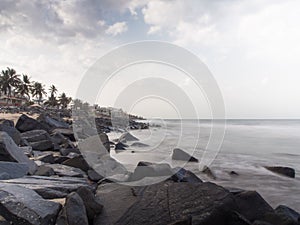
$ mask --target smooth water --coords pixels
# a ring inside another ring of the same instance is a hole
[[[168,120],[164,121],[150,121],[150,123],[160,124],[162,127],[152,127],[148,130],[140,130],[130,132],[141,140],[139,142],[150,145],[147,147],[129,147],[128,150],[118,153],[113,153],[113,156],[127,166],[128,170],[133,170],[139,161],[164,162],[169,163],[172,167],[181,166],[192,171],[204,180],[209,181],[210,179],[200,172],[199,163],[188,163],[171,160],[172,151],[176,146],[193,155],[200,160],[207,156],[203,154],[205,150],[214,153],[218,153],[216,157],[210,165],[210,167],[217,176],[218,180],[212,181],[223,186],[240,188],[250,190],[256,190],[274,207],[280,204],[288,205],[296,210],[300,211],[300,168],[300,120],[227,120],[226,125],[226,130],[222,144],[220,149],[207,149],[207,145],[209,141],[221,141],[210,139],[212,125],[210,120],[186,120],[182,121],[176,120]],[[265,169],[264,166],[287,166],[296,169],[296,178],[292,179],[275,174]],[[118,137],[120,133],[111,133],[109,138],[113,139]],[[229,176],[230,171],[236,171],[240,176]],[[222,128],[222,124],[217,122],[217,127]]]

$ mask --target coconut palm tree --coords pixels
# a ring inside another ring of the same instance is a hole
[[[38,104],[41,104],[42,100],[44,95],[48,95],[47,94],[45,90],[44,85],[38,82],[34,82],[33,86],[32,87],[32,96],[37,98]]]
[[[67,108],[67,107],[72,100],[72,98],[68,97],[67,97],[65,93],[62,93],[59,97],[59,104],[60,104],[62,108]]]
[[[11,96],[13,92],[13,89],[17,87],[20,84],[21,80],[20,81],[19,77],[18,73],[17,75],[15,70],[8,67],[4,72],[2,69],[2,73],[0,78],[1,88],[1,92],[2,92],[6,95]]]
[[[30,79],[28,75],[23,74],[22,77],[22,79],[16,90],[17,93],[23,96],[27,96],[28,100],[30,100],[30,94],[32,86]]]
[[[51,98],[53,96],[54,97],[58,91],[56,87],[53,85],[51,85],[49,89],[50,94]]]
[[[48,106],[54,107],[59,105],[56,96],[55,96],[58,90],[57,89],[54,85],[51,85],[49,89],[50,95],[50,96],[46,102],[44,104]]]

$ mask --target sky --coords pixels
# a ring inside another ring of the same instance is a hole
[[[145,0],[0,0],[0,70],[11,67],[21,74],[28,74],[34,80],[42,82],[48,86],[54,83],[62,93],[62,90],[71,96],[76,96],[78,86],[88,69],[100,58],[118,46],[133,42],[147,40],[158,40],[172,43],[190,51],[201,59],[210,70],[219,86],[224,99],[227,118],[300,118],[300,104],[298,103],[300,95],[300,69],[299,65],[300,53],[300,1],[292,0]],[[132,113],[141,114],[147,117],[158,117],[169,118],[176,117],[176,104],[161,98],[149,98],[134,103]],[[107,86],[105,97],[99,100],[100,105],[114,106],[112,95],[117,95],[117,89],[121,92],[130,85],[127,81],[132,68],[128,68],[126,73],[120,71],[113,84]],[[209,114],[204,98],[192,92],[186,95],[195,103],[195,107],[205,116]],[[191,90],[187,78],[177,85],[181,91]],[[153,81],[143,85],[137,85],[142,89],[159,85]],[[161,69],[161,77],[167,76],[175,71]],[[135,72],[143,73],[143,69],[137,67]]]

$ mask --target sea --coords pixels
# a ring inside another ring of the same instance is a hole
[[[167,163],[174,167],[183,167],[191,171],[205,181],[210,181],[229,188],[237,188],[247,190],[255,190],[273,207],[280,205],[286,205],[300,212],[300,120],[228,120],[224,121],[200,120],[169,120],[149,119],[150,130],[134,130],[129,132],[140,140],[137,141],[127,142],[128,148],[124,151],[112,151],[111,155],[127,167],[128,170],[133,171],[139,161],[144,161],[158,163]],[[296,172],[296,179],[281,176],[266,169],[265,166],[284,166],[294,168]],[[172,153],[174,148],[179,148],[198,158],[200,163],[172,160]],[[208,166],[218,178],[214,180],[201,172],[204,165]],[[108,134],[111,140],[118,138],[121,134],[117,132]],[[239,175],[230,175],[230,171],[234,171]]]

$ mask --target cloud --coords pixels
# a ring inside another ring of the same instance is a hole
[[[114,36],[121,34],[127,31],[128,29],[128,27],[126,22],[118,22],[108,27],[105,32],[107,34]]]

